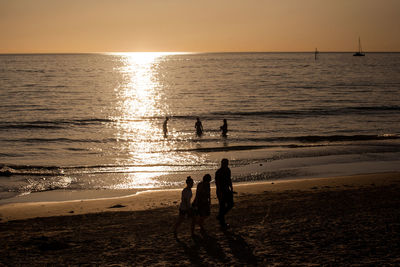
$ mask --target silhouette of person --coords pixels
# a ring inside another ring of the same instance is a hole
[[[203,127],[201,122],[199,118],[198,117],[195,124],[196,134],[199,137],[201,137],[203,133]]]
[[[228,128],[227,121],[226,119],[223,119],[223,125],[220,127],[221,133],[223,137],[227,137]]]
[[[167,124],[169,119],[170,118],[166,117],[163,123],[163,129],[164,137],[167,137],[168,131]]]
[[[197,186],[196,195],[192,205],[194,212],[194,216],[192,220],[192,236],[194,233],[196,222],[200,227],[202,234],[205,234],[204,224],[204,220],[210,215],[211,202],[210,191],[210,184],[211,178],[210,174],[205,174],[202,181]]]
[[[233,198],[233,188],[231,178],[231,172],[228,166],[229,164],[228,159],[222,159],[221,163],[221,167],[217,170],[215,176],[216,190],[217,196],[219,203],[219,213],[217,217],[218,220],[222,229],[226,229],[230,227],[225,221],[225,215],[231,210],[234,205]]]
[[[186,187],[182,190],[181,197],[181,202],[179,208],[179,216],[177,221],[174,227],[173,233],[174,233],[175,238],[177,238],[177,231],[179,227],[185,219],[187,217],[191,217],[192,215],[192,209],[191,204],[192,192],[191,188],[193,187],[193,180],[189,175],[186,180]]]

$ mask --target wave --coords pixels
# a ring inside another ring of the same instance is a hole
[[[244,143],[248,142],[261,143],[268,143],[268,145],[263,145],[263,147],[287,146],[287,144],[273,145],[273,143],[281,143],[296,142],[291,146],[300,146],[304,143],[315,144],[326,142],[338,142],[361,141],[368,141],[391,140],[400,139],[400,135],[396,134],[383,134],[379,135],[326,135],[328,136],[320,135],[290,136],[267,137],[253,138],[230,138],[226,139],[227,142],[234,143]],[[217,143],[221,142],[221,138],[210,138],[206,139],[205,138],[201,139],[194,139],[190,141],[198,143]],[[183,139],[178,141],[184,141]],[[253,133],[255,131],[250,131]]]
[[[350,154],[375,153],[398,153],[400,150],[400,144],[397,142],[374,142],[372,141],[391,140],[399,140],[400,136],[392,134],[385,134],[383,135],[357,135],[347,136],[343,135],[323,136],[280,137],[259,139],[246,139],[259,142],[250,144],[242,144],[229,141],[231,144],[214,143],[209,146],[200,146],[185,148],[180,148],[163,151],[151,151],[147,153],[161,153],[168,157],[169,153],[183,153],[187,152],[196,153],[210,153],[223,152],[246,151],[261,149],[271,149],[271,151],[281,151],[280,148],[284,148],[285,154],[289,157],[296,155],[302,157],[308,157],[311,152],[311,156],[319,155]],[[87,174],[116,173],[148,172],[159,171],[159,167],[168,167],[169,170],[177,170],[191,168],[195,169],[199,167],[206,168],[211,167],[215,167],[213,162],[206,163],[202,162],[189,164],[184,163],[165,163],[160,162],[152,164],[111,164],[60,166],[34,165],[22,165],[6,163],[0,163],[0,176],[7,177],[16,175],[23,176],[59,176]],[[277,159],[272,156],[271,160]],[[327,149],[332,146],[334,149]],[[279,157],[283,156],[279,153]]]
[[[18,189],[19,192],[24,194],[28,193],[37,192],[41,192],[57,190],[61,189],[72,188],[72,183],[73,185],[76,181],[75,179],[70,177],[64,176],[59,176],[52,179],[45,180],[41,179],[38,180],[34,179],[27,179],[27,183],[19,188]]]
[[[94,125],[101,125],[105,123],[112,123],[117,121],[111,119],[95,118],[87,119],[65,120],[43,121],[33,121],[11,122],[0,122],[0,129],[6,129],[4,130],[13,129],[24,129],[28,130],[33,129],[59,129],[70,128],[71,126]]]
[[[246,150],[250,150],[279,147],[295,148],[306,147],[312,147],[321,146],[319,145],[302,145],[290,144],[288,145],[238,145],[232,146],[212,147],[199,148],[179,149],[173,151],[178,152],[218,152],[235,151]]]
[[[316,108],[304,109],[282,110],[255,111],[243,112],[244,111],[232,112],[215,112],[211,115],[226,117],[238,117],[255,116],[277,118],[297,117],[318,116],[332,116],[341,115],[373,113],[396,112],[396,113],[400,111],[400,106],[367,106],[365,107],[356,106],[352,107],[344,107],[340,108],[332,107]]]
[[[2,123],[2,125],[0,125],[0,129],[6,130],[17,129],[27,129],[25,130],[34,129],[61,129],[65,127],[55,125],[51,125],[33,124],[8,124]]]
[[[294,109],[271,110],[249,111],[219,111],[194,115],[190,114],[176,115],[169,116],[174,119],[189,120],[196,120],[197,117],[201,117],[204,120],[210,120],[226,118],[238,118],[257,117],[274,119],[275,118],[297,118],[316,117],[323,116],[362,115],[369,114],[367,115],[378,114],[397,114],[400,110],[400,106],[395,105],[391,106],[368,106],[362,107],[358,106],[340,107],[320,107],[304,109]],[[152,117],[141,117],[140,119],[146,120],[147,119],[162,119],[165,117],[159,116]]]
[[[282,137],[270,138],[271,141],[283,141],[285,142],[290,141],[296,141],[304,143],[311,143],[328,142],[332,142],[355,141],[372,141],[383,140],[396,139],[400,139],[400,136],[396,134],[385,134],[381,135],[335,135],[325,136],[311,135],[307,136],[289,137]]]
[[[114,173],[129,173],[136,172],[130,169],[134,168],[171,167],[179,168],[184,167],[198,167],[198,164],[134,164],[116,165],[112,164],[98,165],[65,166],[49,166],[29,165],[25,165],[3,164],[0,163],[0,176],[6,177],[18,175],[21,176],[66,176],[74,174],[91,174]],[[140,172],[146,172],[144,169]]]
[[[170,118],[181,120],[194,120],[198,117],[200,117],[204,120],[212,120],[224,118],[243,118],[250,117],[273,118],[294,118],[326,116],[357,115],[367,115],[377,114],[381,115],[391,113],[399,114],[400,110],[400,106],[396,105],[391,106],[367,106],[363,107],[357,106],[343,107],[339,108],[335,107],[311,108],[307,109],[264,110],[258,111],[239,111],[217,112],[206,113],[195,115],[190,114],[178,115],[171,115]],[[148,116],[138,117],[132,120],[128,120],[119,118],[93,118],[71,119],[58,119],[50,121],[46,120],[26,121],[17,122],[13,121],[6,121],[0,122],[0,129],[56,129],[69,128],[75,126],[90,126],[101,125],[109,123],[119,123],[149,120],[161,120],[165,117],[157,115],[158,116]],[[41,108],[37,107],[38,111]]]
[[[231,144],[252,143],[262,143],[262,145],[238,145],[225,147],[218,147],[214,150],[226,151],[227,150],[240,150],[280,146],[291,147],[301,146],[304,144],[318,144],[326,142],[331,143],[335,142],[368,141],[391,140],[400,139],[400,135],[396,134],[382,134],[380,135],[331,135],[325,136],[321,135],[291,136],[265,137],[253,138],[249,137],[239,138],[229,138],[225,140]],[[138,142],[134,139],[126,138],[84,139],[78,139],[59,137],[61,138],[18,138],[2,139],[1,142],[11,142],[34,143],[104,143],[127,142]],[[179,138],[173,139],[169,139],[169,141],[178,142],[190,142],[207,144],[208,143],[220,143],[222,138],[208,137],[198,139],[185,139]],[[139,140],[141,142],[155,143],[166,141],[162,138],[158,139]],[[199,148],[199,150],[210,151],[209,148]],[[190,151],[183,149],[181,150],[174,150],[177,151]],[[67,148],[73,150],[78,148]],[[295,144],[287,145],[291,142]],[[81,148],[80,148],[77,150],[86,150]]]
[[[63,175],[63,173],[62,168],[58,167],[40,167],[24,166],[10,165],[0,164],[0,176],[7,177],[15,175],[39,176],[58,176]]]
[[[114,142],[120,141],[122,140],[113,138],[103,139],[81,139],[61,138],[20,138],[18,139],[3,139],[2,141],[11,142],[15,142],[36,143],[53,143],[57,142],[72,143],[101,143]]]

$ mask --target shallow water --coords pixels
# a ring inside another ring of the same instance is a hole
[[[222,157],[229,157],[233,168],[239,169],[233,177],[237,180],[267,179],[303,176],[288,164],[277,169],[263,169],[256,173],[249,169],[243,173],[247,165],[280,162],[294,162],[286,160],[328,157],[347,158],[349,163],[366,160],[372,162],[399,160],[400,108],[400,53],[371,53],[362,58],[354,57],[349,53],[321,53],[316,61],[312,53],[220,53],[200,54],[132,53],[128,54],[63,54],[41,55],[0,55],[0,169],[5,176],[0,176],[0,198],[6,198],[17,194],[58,189],[84,190],[89,189],[124,189],[167,188],[181,186],[187,174],[195,173],[198,180],[204,172],[214,172]],[[202,137],[196,137],[194,126],[197,117],[201,118],[205,132]],[[224,118],[228,120],[228,138],[222,138],[219,129]],[[163,133],[162,126],[165,116],[170,116],[167,137]],[[361,155],[350,159],[345,155]]]

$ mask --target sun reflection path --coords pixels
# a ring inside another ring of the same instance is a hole
[[[171,171],[172,164],[193,164],[193,157],[188,157],[178,153],[170,153],[173,148],[174,144],[172,140],[165,141],[163,135],[160,122],[170,111],[166,102],[162,83],[157,78],[157,67],[166,57],[178,53],[155,53],[147,52],[145,53],[114,53],[113,55],[119,56],[124,66],[119,70],[123,76],[123,82],[117,90],[119,100],[118,107],[118,139],[123,141],[120,148],[121,154],[126,156],[119,159],[118,165],[126,165],[130,172],[125,177],[125,181],[121,184],[115,186],[115,188],[149,188],[156,187],[160,182],[152,179]]]
[[[158,90],[160,86],[159,81],[155,79],[154,71],[161,57],[167,55],[164,53],[130,53],[123,55],[124,67],[121,71],[127,78],[127,84],[123,87],[121,92],[123,101],[124,116],[127,118],[137,117],[150,117],[167,111],[158,109],[158,103],[160,102],[162,90]]]

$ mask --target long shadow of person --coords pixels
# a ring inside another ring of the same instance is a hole
[[[203,266],[203,261],[199,256],[199,251],[200,247],[198,243],[195,242],[193,246],[189,246],[184,242],[177,238],[176,239],[177,243],[183,248],[184,252],[184,254],[188,256],[189,259],[193,266]]]
[[[239,235],[227,230],[223,231],[223,232],[226,237],[231,250],[233,255],[243,264],[256,266],[257,264],[257,257],[253,254],[253,250],[243,238]]]
[[[203,246],[208,256],[212,257],[213,258],[217,261],[223,263],[227,261],[227,258],[225,253],[215,238],[203,233],[201,238],[199,235],[195,235],[192,237],[195,243],[199,244],[199,245]]]

